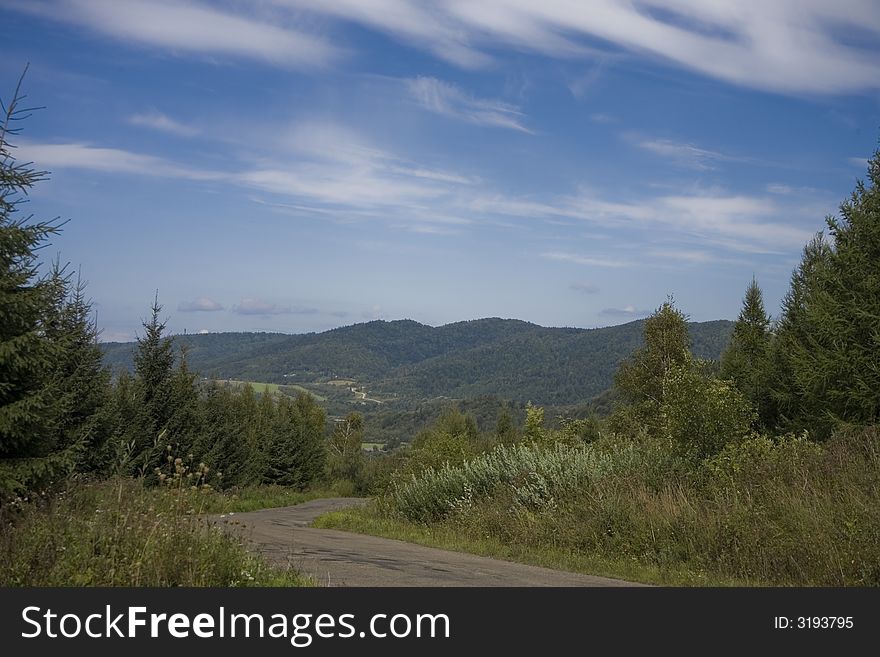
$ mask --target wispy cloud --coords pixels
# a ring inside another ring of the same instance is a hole
[[[630,195],[620,200],[584,190],[574,194],[524,198],[496,193],[485,182],[474,177],[413,162],[365,140],[360,134],[331,124],[305,122],[278,138],[283,148],[256,162],[229,160],[229,172],[204,169],[150,155],[84,144],[21,144],[20,156],[48,169],[75,168],[118,174],[181,178],[196,181],[220,181],[241,188],[244,193],[254,189],[273,194],[273,198],[258,200],[284,212],[327,218],[334,221],[373,220],[427,234],[448,234],[451,228],[515,218],[546,222],[585,222],[602,227],[603,231],[638,228],[637,234],[646,236],[646,246],[653,247],[648,236],[662,232],[667,244],[677,239],[700,247],[754,253],[778,253],[786,249],[799,249],[816,229],[816,216],[824,216],[833,206],[819,208],[821,198],[807,207],[796,194],[786,196],[777,188],[766,196],[733,194],[715,188],[687,194]],[[579,253],[567,249],[546,251],[543,257],[603,267],[623,267],[633,258],[615,258],[607,254]]]
[[[767,192],[774,194],[786,196],[791,194],[794,192],[794,188],[788,185],[777,183],[771,183],[766,185]]]
[[[700,170],[706,170],[713,169],[716,162],[723,161],[731,161],[737,159],[718,152],[701,148],[692,144],[665,139],[637,140],[636,145],[640,148],[669,159],[679,166]]]
[[[249,58],[286,68],[311,68],[323,66],[339,58],[341,50],[321,37],[289,25],[292,19],[272,23],[221,10],[211,4],[188,0],[4,0],[4,6],[40,15],[49,19],[75,24],[129,44],[139,44],[178,53],[195,53]]]
[[[635,200],[618,201],[606,199],[591,193],[556,198],[541,202],[494,197],[476,199],[471,204],[482,211],[533,218],[562,217],[594,223],[606,229],[639,227],[642,231],[662,231],[666,238],[687,238],[731,250],[755,253],[778,253],[779,249],[800,248],[814,232],[813,227],[800,227],[790,221],[782,222],[782,217],[802,215],[800,209],[780,206],[772,199],[745,195],[738,195],[713,190],[697,194],[650,196]],[[543,257],[607,266],[620,261],[568,253],[551,253]]]
[[[148,112],[136,114],[129,117],[128,122],[133,125],[145,127],[175,135],[185,137],[192,137],[198,134],[199,130],[192,126],[186,125],[173,119],[162,113],[154,110]]]
[[[465,122],[493,127],[510,129],[531,134],[531,131],[521,123],[523,115],[515,106],[497,100],[483,99],[472,97],[456,86],[431,77],[420,77],[408,81],[408,89],[413,98],[424,108],[434,113]]]
[[[573,282],[569,287],[573,290],[580,292],[584,294],[595,294],[600,291],[599,287],[595,284],[583,282]]]
[[[863,169],[867,168],[868,163],[869,159],[868,157],[850,157],[847,161],[852,165]]]
[[[639,309],[631,305],[628,305],[622,308],[606,308],[600,311],[601,315],[613,317],[624,317],[633,319],[648,316],[652,311]]]
[[[655,249],[647,250],[648,254],[655,257],[693,264],[705,264],[717,259],[717,257],[705,250],[681,249]]]
[[[215,180],[223,178],[228,174],[180,165],[160,157],[118,149],[101,147],[80,143],[38,143],[23,141],[18,143],[19,149],[16,155],[22,159],[33,161],[46,168],[62,168],[85,169],[104,172],[134,174],[159,177],[174,177],[195,180]]]
[[[311,307],[293,306],[282,306],[256,298],[243,298],[240,302],[232,307],[232,312],[242,315],[258,315],[263,316],[287,314],[294,314],[307,315],[318,314],[319,310]]]
[[[493,58],[472,45],[473,37],[448,12],[448,8],[434,3],[405,0],[269,0],[276,6],[282,9],[306,10],[358,23],[386,34],[416,48],[425,50],[444,60],[466,69],[482,68],[492,63]]]
[[[420,0],[267,0],[273,10],[261,21],[227,9],[241,3],[224,3],[224,9],[194,0],[0,0],[3,6],[82,26],[126,43],[146,45],[175,53],[193,53],[251,58],[281,67],[312,68],[337,60],[342,52],[315,29],[322,22],[304,19],[309,14],[327,16],[378,31],[460,67],[471,69],[490,66],[498,49],[528,50],[552,57],[593,62],[624,51],[631,57],[648,58],[741,86],[783,93],[837,94],[880,89],[880,4],[863,0],[778,0],[768,4],[752,0],[733,3],[698,0],[654,0],[649,3],[609,0],[574,3],[569,0],[470,0],[466,2],[427,3]],[[609,44],[599,55],[590,43]],[[860,39],[847,38],[852,31],[865,37]]]
[[[273,0],[277,6],[307,10],[358,23],[383,32],[462,67],[486,66],[493,60],[486,52],[505,47],[570,59],[578,58],[595,60],[595,49],[586,47],[584,42],[611,44],[607,51],[626,51],[633,56],[646,57],[738,85],[783,93],[843,93],[880,88],[880,60],[876,48],[863,45],[870,38],[880,42],[880,5],[862,0],[778,0],[770,4],[747,1],[732,3],[697,0],[653,0],[650,4],[618,0],[596,0],[577,4],[568,0],[471,0],[467,2],[425,3],[418,0]],[[859,43],[845,37],[853,29],[867,37]]]
[[[617,117],[604,113],[592,113],[589,117],[592,122],[600,124],[612,124],[619,123],[619,119]]]
[[[608,257],[596,256],[586,256],[578,254],[565,252],[547,252],[540,254],[543,258],[560,261],[569,262],[580,265],[584,265],[615,268],[629,266],[631,263],[625,260],[621,260]]]
[[[223,305],[207,297],[199,297],[191,301],[183,301],[178,304],[178,311],[185,312],[213,312],[220,311],[224,309]]]

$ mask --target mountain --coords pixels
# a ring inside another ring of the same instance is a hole
[[[387,402],[439,398],[471,398],[483,395],[550,406],[583,404],[610,387],[617,365],[642,343],[644,320],[598,329],[548,328],[518,320],[487,318],[432,327],[410,320],[374,321],[316,333],[294,335],[263,333],[228,333],[176,336],[174,341],[187,346],[189,366],[207,377],[301,385],[319,394],[339,399],[339,387],[328,384],[332,380],[347,380],[369,392],[369,398]],[[700,358],[717,359],[730,338],[733,322],[722,320],[689,324],[693,353]],[[105,362],[113,368],[130,367],[135,343],[104,343]],[[342,391],[350,396],[348,386]]]

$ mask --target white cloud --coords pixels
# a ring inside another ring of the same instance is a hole
[[[548,259],[574,263],[574,264],[613,268],[631,266],[630,262],[607,257],[597,256],[587,256],[566,252],[546,252],[541,254],[541,257]]]
[[[595,58],[593,44],[600,43],[610,52],[622,50],[636,56],[648,57],[737,85],[785,93],[846,93],[880,88],[880,59],[875,48],[863,47],[844,37],[853,29],[866,36],[861,42],[880,41],[880,4],[866,0],[774,0],[741,0],[737,2],[694,0],[653,0],[649,3],[626,0],[593,0],[579,3],[566,0],[453,0],[443,3],[425,3],[420,0],[273,0],[277,6],[303,8],[377,29],[463,67],[486,66],[492,61],[485,51],[505,47],[567,58]]]
[[[777,183],[771,183],[766,186],[767,192],[774,194],[781,195],[785,196],[790,195],[794,192],[794,188],[788,185]]]
[[[614,317],[626,317],[636,319],[634,318],[644,317],[650,314],[651,310],[646,310],[638,309],[630,304],[622,308],[605,308],[599,314]]]
[[[439,115],[474,124],[510,129],[522,132],[531,133],[521,122],[522,114],[515,106],[496,100],[474,98],[456,86],[431,77],[419,77],[407,82],[408,89],[413,98],[424,108]]]
[[[232,307],[232,312],[242,315],[257,315],[264,316],[286,314],[302,314],[306,315],[317,314],[319,311],[315,308],[299,306],[282,306],[256,298],[242,298],[240,303]]]
[[[33,161],[41,168],[63,168],[84,169],[104,172],[134,174],[159,177],[174,177],[195,180],[216,180],[226,177],[224,173],[182,166],[162,158],[113,148],[98,147],[80,143],[48,143],[20,142],[16,154],[19,160]]]
[[[484,67],[492,63],[492,58],[471,45],[472,36],[462,25],[446,12],[447,7],[420,1],[400,0],[270,0],[279,8],[304,9],[349,21],[353,21],[389,35],[417,48],[424,49],[443,59],[461,67],[469,69]]]
[[[118,331],[102,329],[98,337],[100,342],[132,342],[136,339],[136,335],[134,333],[127,331]]]
[[[714,168],[713,163],[719,161],[736,159],[721,153],[701,148],[691,144],[665,139],[640,140],[635,145],[645,150],[670,159],[680,166],[700,170],[708,170]]]
[[[6,2],[7,7],[41,15],[47,18],[75,24],[128,43],[137,43],[170,51],[232,56],[260,60],[280,67],[301,68],[320,67],[338,58],[342,51],[322,38],[279,22],[271,23],[221,10],[207,3],[184,0],[30,0]]]
[[[866,169],[868,165],[869,159],[868,157],[852,157],[847,160],[851,165],[861,168]]]
[[[197,135],[199,131],[197,128],[183,124],[171,118],[166,115],[154,110],[147,112],[133,115],[128,118],[128,122],[133,125],[151,128],[163,132],[185,137],[191,137]]]
[[[623,51],[631,56],[648,58],[741,86],[783,93],[835,94],[880,89],[880,3],[869,0],[742,0],[735,2],[696,0],[593,0],[584,3],[567,0],[451,0],[431,4],[420,0],[266,0],[272,9],[262,20],[194,0],[0,0],[3,6],[86,27],[126,43],[139,43],[177,53],[185,52],[251,58],[281,67],[314,68],[338,59],[342,51],[319,34],[323,21],[304,21],[309,13],[361,24],[466,69],[489,67],[495,60],[489,53],[505,48],[572,60],[602,61]],[[226,7],[246,6],[252,13],[265,12],[265,3],[223,3]],[[860,39],[847,38],[854,31]]]
[[[677,249],[651,249],[646,252],[650,255],[661,258],[674,260],[678,262],[684,262],[696,264],[703,264],[719,260],[718,258],[707,251],[701,250]]]
[[[274,159],[229,164],[230,171],[218,172],[180,164],[155,156],[82,144],[20,144],[20,158],[35,162],[39,168],[77,168],[103,172],[204,181],[221,181],[245,189],[258,189],[281,198],[258,200],[281,211],[339,221],[374,220],[428,234],[449,233],[449,227],[517,218],[545,222],[587,222],[606,231],[627,230],[629,238],[649,245],[652,237],[662,233],[664,240],[749,253],[777,253],[802,248],[829,210],[820,197],[810,205],[801,204],[800,194],[785,195],[776,187],[766,197],[732,193],[714,189],[687,194],[629,195],[624,201],[583,190],[577,194],[526,198],[497,194],[477,178],[408,161],[337,125],[305,123],[278,138],[284,146]],[[605,267],[624,266],[628,263],[611,257],[549,250],[551,258]]]
[[[178,311],[185,312],[214,312],[223,310],[224,308],[221,304],[207,297],[199,297],[192,301],[181,301],[178,306]]]
[[[620,201],[608,200],[586,193],[542,203],[501,199],[483,199],[476,204],[484,210],[534,218],[549,217],[564,217],[592,222],[607,228],[634,228],[661,231],[668,237],[697,238],[703,242],[733,250],[757,253],[775,253],[780,249],[801,248],[815,231],[815,227],[803,228],[780,220],[792,214],[803,215],[799,210],[778,205],[770,199],[712,191],[700,194],[655,196],[635,201]],[[813,222],[817,217],[809,217]]]

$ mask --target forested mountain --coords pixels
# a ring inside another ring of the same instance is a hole
[[[489,394],[505,399],[551,405],[584,403],[610,387],[616,366],[642,343],[644,320],[600,329],[548,328],[517,320],[490,318],[431,327],[409,320],[368,322],[317,333],[294,335],[255,333],[229,333],[177,336],[177,343],[187,345],[189,367],[207,377],[305,385],[346,378],[368,388],[370,395],[390,399],[468,398]],[[732,322],[723,320],[689,324],[694,355],[716,360],[729,340]],[[132,343],[104,343],[105,360],[112,368],[131,367]]]

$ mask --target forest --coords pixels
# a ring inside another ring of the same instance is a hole
[[[360,412],[332,418],[310,393],[278,394],[213,381],[191,365],[194,352],[211,348],[211,340],[176,340],[167,335],[158,297],[131,354],[131,369],[108,368],[86,288],[59,259],[44,273],[39,251],[64,227],[57,221],[38,221],[22,212],[27,193],[47,174],[15,159],[11,143],[23,114],[16,92],[0,132],[0,567],[0,584],[227,585],[268,583],[301,584],[295,573],[275,571],[248,554],[243,546],[199,522],[200,515],[256,495],[268,506],[325,490],[376,498],[366,510],[337,513],[318,522],[331,526],[395,536],[566,568],[662,583],[719,584],[880,585],[880,268],[880,151],[870,160],[867,177],[804,249],[777,318],[768,317],[758,280],[745,281],[742,309],[714,359],[711,346],[724,331],[694,332],[672,298],[665,300],[647,320],[621,328],[616,342],[592,343],[595,332],[537,327],[521,322],[460,323],[436,329],[410,322],[368,324],[332,331],[346,341],[327,342],[326,337],[265,335],[257,347],[240,339],[239,368],[222,374],[264,380],[296,370],[335,376],[370,377],[378,390],[390,390],[392,371],[398,394],[420,399],[450,388],[458,398],[492,397],[424,410],[421,421],[407,415],[409,441],[377,453],[361,449],[372,438]],[[608,387],[599,383],[613,372],[613,387],[604,400],[607,413],[574,414],[550,422],[544,405],[587,403]],[[566,362],[558,345],[567,341],[579,344],[581,360]],[[604,348],[606,373],[589,364]]]

